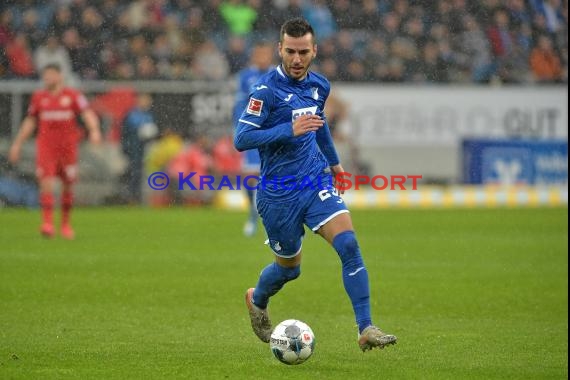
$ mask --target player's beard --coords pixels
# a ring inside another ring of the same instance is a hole
[[[297,80],[303,80],[309,71],[310,66],[311,68],[311,63],[313,63],[312,59],[307,65],[308,66],[299,66],[299,70],[298,71],[296,70],[297,66],[287,65],[283,64],[283,67],[286,67],[285,71],[287,71],[287,73],[291,78]]]
[[[58,92],[61,87],[62,87],[61,83],[57,82],[58,83],[50,83],[45,86],[47,90],[48,91],[53,93]]]
[[[287,66],[287,74],[293,79],[298,80],[302,80],[307,74],[311,65],[312,61],[311,60],[305,68],[305,66],[299,67],[298,71],[297,68],[293,66]]]

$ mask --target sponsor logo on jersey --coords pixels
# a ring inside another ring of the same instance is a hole
[[[49,121],[67,121],[72,120],[74,119],[74,115],[73,111],[69,110],[59,111],[61,110],[58,110],[54,111],[45,111],[41,112],[40,117],[42,120]]]
[[[265,85],[261,85],[257,87],[256,86],[256,90],[260,90],[267,89],[269,88]]]
[[[293,96],[293,94],[288,94],[288,95],[285,99],[284,97],[284,101],[289,102]]]
[[[63,107],[68,107],[71,103],[71,98],[68,96],[64,96],[60,98],[60,105]]]
[[[311,87],[311,93],[314,100],[318,100],[319,98],[318,89],[317,87],[313,87],[312,89]]]
[[[294,121],[299,117],[305,115],[315,115],[317,112],[317,106],[313,106],[315,107],[310,107],[301,109],[297,109],[292,111],[292,121]]]
[[[251,97],[247,108],[247,113],[256,116],[260,116],[263,106],[263,101]]]

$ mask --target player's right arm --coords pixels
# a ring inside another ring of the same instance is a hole
[[[274,94],[267,86],[261,85],[256,88],[250,97],[248,105],[238,121],[234,141],[234,145],[238,151],[243,151],[258,148],[268,144],[286,141],[288,138],[300,136],[313,131],[316,131],[323,126],[324,122],[318,115],[308,115],[299,117],[293,122],[287,122],[276,125],[269,128],[263,128],[269,116],[275,100]]]
[[[38,103],[38,97],[35,93],[31,98],[30,104],[28,108],[27,115],[24,119],[21,125],[18,133],[10,149],[8,158],[10,162],[15,163],[19,160],[20,156],[21,148],[23,144],[27,139],[31,137],[36,127],[36,121],[39,114]]]

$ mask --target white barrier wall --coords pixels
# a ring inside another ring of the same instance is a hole
[[[464,138],[515,138],[568,139],[568,86],[503,87],[425,86],[333,83],[333,91],[349,105],[350,115],[344,126],[359,148],[361,159],[369,164],[374,174],[422,174],[425,179],[444,182],[460,182],[462,176],[460,144]],[[155,95],[155,113],[159,127],[172,127],[183,132],[206,132],[218,135],[232,132],[231,114],[233,105],[234,85],[230,82],[164,82],[160,81],[106,82],[85,82],[79,87],[88,94],[103,93],[115,87],[131,87]],[[0,82],[0,140],[9,139],[16,131],[25,111],[26,96],[38,87],[38,82]],[[350,149],[341,145],[340,149],[345,161],[350,161]]]
[[[339,84],[333,87],[339,96],[348,103],[350,110],[349,118],[342,127],[361,148],[362,158],[370,163],[373,171],[382,174],[421,174],[428,179],[457,182],[461,177],[461,166],[460,143],[465,138],[509,138],[568,139],[568,88],[560,86],[536,87],[469,87],[439,86],[429,87],[366,85],[349,85]]]

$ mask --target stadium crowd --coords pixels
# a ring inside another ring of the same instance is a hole
[[[210,0],[141,0],[125,2],[118,0],[3,0],[0,6],[0,79],[35,78],[41,66],[56,61],[69,73],[84,79],[158,79],[169,80],[192,79],[224,80],[247,64],[248,50],[255,39],[276,40],[281,22],[293,16],[303,16],[315,26],[319,40],[319,57],[315,68],[333,80],[430,83],[458,83],[499,81],[508,83],[567,82],[568,50],[568,0],[562,0],[322,0]]]

